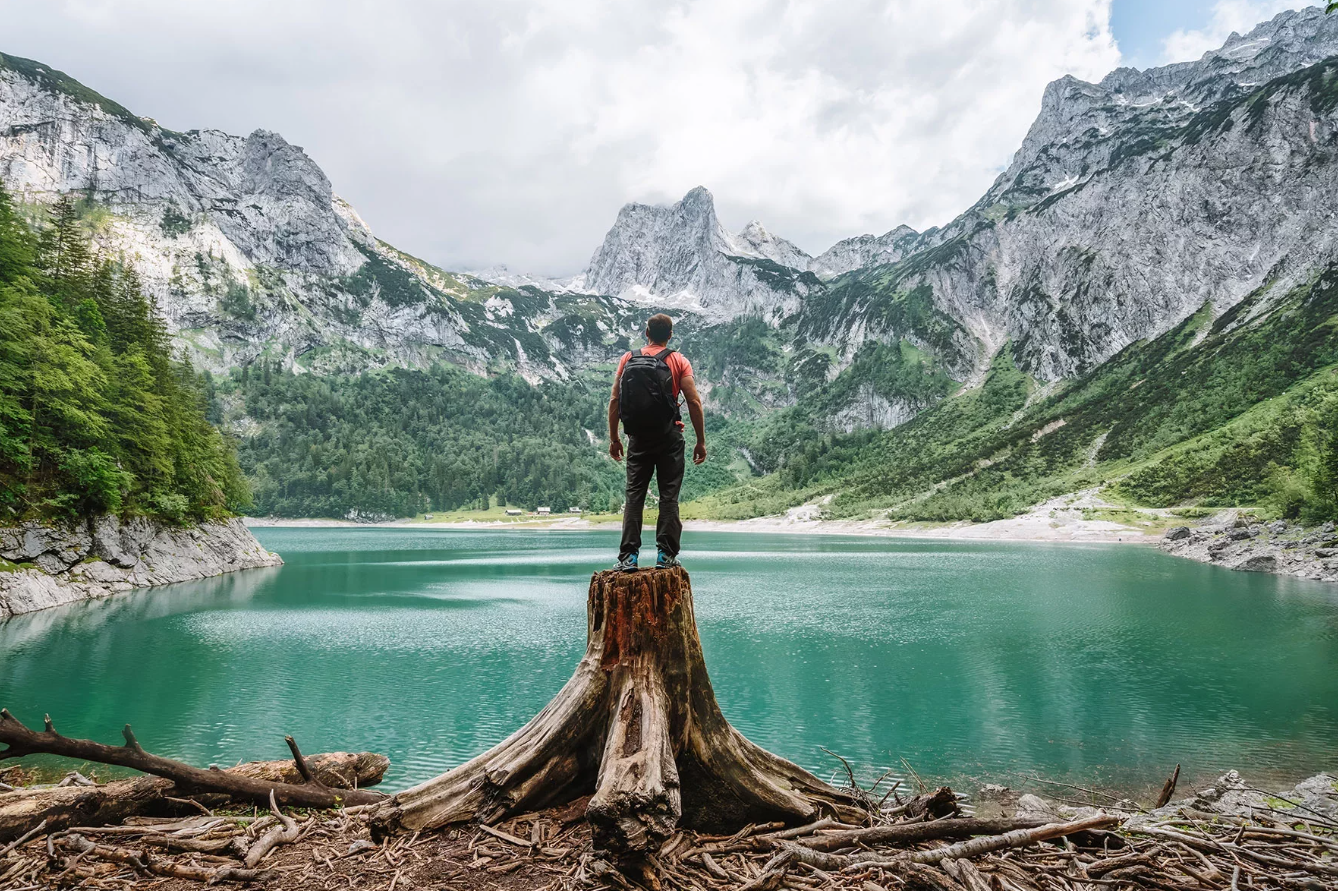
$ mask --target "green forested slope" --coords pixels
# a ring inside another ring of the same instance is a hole
[[[845,517],[886,510],[891,517],[920,520],[993,519],[1012,515],[1043,499],[1100,484],[1113,484],[1106,492],[1141,505],[1263,505],[1287,516],[1332,517],[1338,512],[1338,267],[1331,265],[1310,283],[1282,295],[1267,286],[1214,321],[1207,308],[1160,338],[1131,346],[1085,376],[1044,391],[1015,369],[1009,349],[1000,354],[982,387],[945,400],[894,431],[876,435],[813,438],[791,446],[778,460],[778,473],[764,484],[730,490],[709,498],[702,510],[733,516],[773,511],[815,496],[831,494],[830,513]]]
[[[564,509],[572,504],[602,510],[621,505],[620,482],[611,461],[592,443],[586,431],[603,431],[605,390],[587,382],[533,386],[517,376],[479,377],[452,366],[440,365],[427,370],[396,369],[357,376],[292,375],[263,366],[220,385],[219,393],[261,426],[242,442],[241,458],[253,482],[257,512],[288,516],[342,516],[352,511],[398,517],[426,511],[487,507],[491,500],[533,508],[542,504]]]
[[[206,420],[204,388],[192,368],[173,358],[166,333],[133,272],[91,252],[73,200],[63,199],[38,235],[19,217],[9,196],[0,188],[0,523],[28,518],[67,519],[103,512],[139,513],[176,521],[217,517],[248,506],[247,490],[231,444]]]
[[[715,410],[708,413],[712,461],[689,472],[684,494],[688,516],[738,518],[774,513],[825,495],[828,514],[932,521],[987,520],[1014,515],[1049,497],[1101,485],[1108,496],[1139,505],[1255,506],[1293,517],[1322,518],[1338,514],[1338,268],[1333,266],[1289,294],[1264,288],[1215,320],[1208,307],[1154,341],[1136,343],[1084,377],[1043,388],[1016,368],[1010,346],[1000,352],[982,385],[948,396],[953,384],[939,368],[905,343],[866,347],[834,380],[825,380],[832,358],[819,350],[783,348],[776,332],[753,319],[685,335],[682,347],[711,388]],[[396,370],[358,377],[318,377],[257,370],[218,385],[222,403],[260,425],[242,446],[242,459],[255,484],[258,510],[284,515],[341,516],[353,509],[391,515],[505,504],[615,510],[621,501],[621,469],[605,455],[604,413],[610,368],[591,369],[572,381],[532,386],[514,376],[482,378],[445,366],[425,371]],[[832,414],[859,390],[933,406],[894,430],[842,433]],[[799,394],[790,407],[768,407],[787,393]]]
[[[710,390],[711,462],[689,470],[683,494],[689,515],[734,518],[772,513],[820,497],[833,517],[881,515],[913,521],[986,520],[1013,515],[1046,498],[1100,485],[1108,496],[1139,505],[1253,506],[1314,520],[1338,513],[1338,269],[1332,265],[1289,293],[1267,286],[1215,320],[1208,307],[1161,337],[1133,345],[1083,377],[1043,388],[1017,369],[1012,345],[1000,352],[982,385],[961,392],[939,364],[908,342],[865,345],[833,376],[835,352],[805,344],[799,333],[747,318],[700,330],[684,326],[679,343]],[[214,382],[173,359],[165,332],[132,272],[91,252],[76,203],[66,199],[34,233],[0,194],[0,513],[3,519],[73,517],[104,511],[138,512],[180,521],[248,508],[246,474],[254,490],[254,512],[286,516],[405,515],[499,505],[616,510],[622,499],[622,470],[606,456],[605,409],[612,367],[590,366],[567,380],[533,385],[509,372],[480,377],[451,365],[327,376],[282,371],[268,360]],[[879,402],[923,411],[896,429],[848,431],[850,407]],[[209,420],[241,434],[240,467],[230,442]]]

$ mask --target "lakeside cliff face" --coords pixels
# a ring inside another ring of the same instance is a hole
[[[187,527],[172,527],[140,517],[122,522],[113,516],[102,516],[66,527],[29,523],[19,527],[0,529],[0,619],[84,600],[98,598],[139,587],[150,587],[210,577],[237,570],[281,565],[282,559],[264,549],[239,518]]]

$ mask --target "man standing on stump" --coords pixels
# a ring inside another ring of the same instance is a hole
[[[685,443],[679,401],[680,394],[685,399],[696,438],[692,461],[699,465],[706,460],[704,417],[690,362],[667,344],[672,335],[672,320],[665,314],[656,314],[648,320],[644,334],[648,345],[625,354],[618,365],[608,410],[611,458],[621,462],[625,453],[619,434],[619,421],[628,435],[626,458],[626,497],[618,569],[629,572],[638,570],[644,504],[652,474],[656,476],[660,502],[656,532],[657,568],[678,567],[682,528],[678,503],[685,467]]]

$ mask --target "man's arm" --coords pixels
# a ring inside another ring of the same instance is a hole
[[[609,446],[609,454],[616,461],[621,461],[623,454],[623,446],[620,439],[618,430],[620,417],[619,405],[620,379],[615,376],[608,408]]]
[[[693,464],[701,464],[706,460],[707,454],[705,443],[704,415],[701,400],[695,385],[694,377],[687,375],[680,382],[680,388],[687,404],[690,418],[696,437],[696,443],[693,453]]]

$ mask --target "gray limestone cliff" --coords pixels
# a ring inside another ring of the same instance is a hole
[[[895,263],[914,251],[920,234],[908,226],[902,225],[880,236],[866,234],[842,240],[809,262],[807,268],[823,278],[830,278],[860,268]]]
[[[48,205],[67,193],[86,199],[92,208],[87,223],[98,245],[136,267],[172,333],[200,366],[219,371],[265,357],[317,371],[353,371],[393,364],[422,365],[444,359],[480,372],[499,362],[533,378],[562,375],[548,356],[571,346],[545,329],[570,314],[561,297],[526,288],[502,288],[466,275],[444,272],[377,239],[307,154],[277,134],[259,130],[243,138],[214,130],[176,132],[144,119],[43,63],[0,54],[0,182],[24,205]],[[588,318],[593,310],[607,327],[621,311],[615,300],[583,297],[579,309]]]
[[[0,529],[0,619],[79,601],[98,598],[139,587],[148,587],[200,579],[238,570],[281,565],[282,559],[264,549],[240,519],[204,523],[188,527],[170,527],[138,517],[123,522],[112,516],[104,516],[65,527],[31,523],[18,527]]]
[[[758,223],[752,223],[737,237],[727,232],[717,218],[710,191],[698,186],[672,206],[629,204],[623,207],[583,276],[584,287],[593,293],[610,294],[673,308],[682,308],[716,319],[755,314],[777,321],[798,311],[805,296],[821,285],[815,275],[782,263],[800,262],[808,257],[790,242],[774,237]]]

